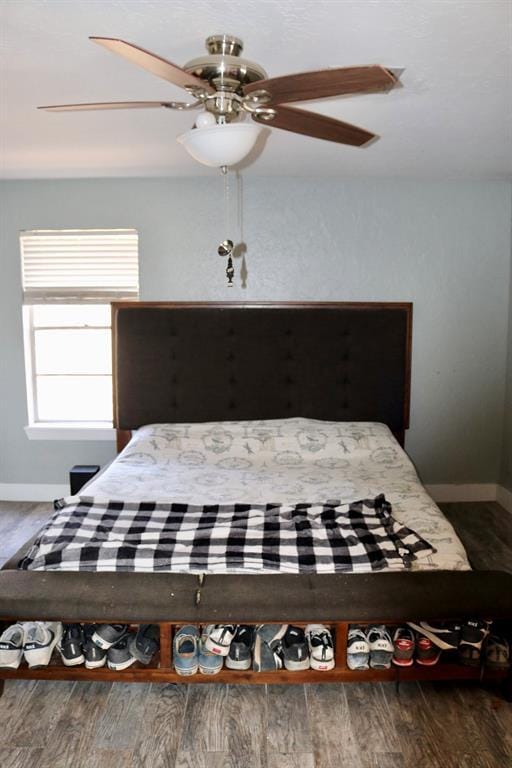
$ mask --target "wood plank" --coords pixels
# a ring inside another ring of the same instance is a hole
[[[33,688],[22,710],[17,712],[17,717],[10,722],[10,728],[5,730],[5,737],[13,747],[44,747],[52,740],[54,729],[60,717],[68,705],[71,693],[75,684],[70,682],[38,682]]]
[[[267,694],[267,703],[269,715],[267,731],[267,753],[309,753],[313,751],[304,687],[297,685],[284,686],[279,684],[268,688]]]
[[[0,502],[0,557],[5,561],[11,557],[19,548],[45,524],[53,512],[53,507],[50,503],[6,502]]]
[[[180,743],[187,696],[187,686],[183,685],[152,685],[145,699],[138,740],[133,752],[135,764],[140,768],[173,768]]]
[[[36,749],[24,748],[0,748],[0,765],[4,768],[39,768],[41,755],[44,751],[40,748]]]
[[[208,752],[200,751],[181,751],[178,755],[176,762],[172,764],[172,768],[264,768],[259,755],[252,753],[234,753],[223,751],[212,751]],[[297,764],[294,764],[293,768],[297,768]],[[283,768],[280,763],[280,768]]]
[[[81,757],[82,762],[78,763],[76,768],[138,768],[137,764],[134,760],[131,750],[109,749],[101,749],[93,748]]]
[[[0,746],[12,747],[11,740],[11,735],[17,723],[18,719],[22,717],[24,709],[27,705],[34,689],[37,684],[36,681],[7,681],[0,702],[0,721],[2,724],[0,731]]]
[[[440,504],[440,508],[454,527],[465,548],[473,568],[480,570],[504,570],[512,573],[512,517],[496,502],[467,502],[463,503],[446,503]]]
[[[369,755],[364,762],[364,768],[408,768],[412,764],[404,762],[404,757],[402,753],[395,753],[389,752],[385,753],[380,752]]]
[[[81,764],[82,756],[88,754],[93,744],[99,719],[104,712],[111,687],[110,683],[92,682],[76,683],[76,684],[64,710],[57,722],[52,734],[52,738],[38,764],[38,768],[66,768],[77,761]]]
[[[318,765],[315,761],[313,753],[294,753],[290,754],[276,753],[270,753],[268,756],[268,768],[318,768]]]
[[[226,712],[228,725],[227,732],[228,751],[234,754],[240,754],[265,753],[266,743],[266,733],[268,716],[266,691],[264,687],[258,686],[228,685]]]
[[[498,714],[501,709],[508,708],[509,712],[512,711],[512,706],[505,703],[492,692],[476,686],[460,685],[457,688],[464,709],[465,717],[471,722],[474,735],[475,752],[484,754],[488,753],[492,755],[494,760],[504,765],[509,761],[512,766],[512,714],[507,724]]]
[[[376,752],[401,752],[401,747],[394,723],[391,717],[384,694],[382,684],[355,684],[344,688],[348,706],[349,717],[354,735],[363,760],[368,760],[368,756]]]
[[[141,714],[144,708],[146,698],[149,692],[149,684],[132,685],[128,683],[119,683],[111,688],[103,714],[99,721],[94,742],[95,747],[105,749],[115,749],[132,750],[138,742],[141,722]]]
[[[428,698],[426,702],[418,683],[414,682],[400,683],[398,691],[393,684],[383,684],[382,686],[390,717],[395,727],[405,763],[416,768],[445,768],[445,760],[437,748],[437,732],[429,713]]]
[[[478,753],[481,745],[481,737],[479,733],[479,722],[474,721],[463,701],[459,686],[449,685],[442,683],[422,683],[421,688],[435,732],[436,744],[440,754],[447,756],[454,754]],[[464,716],[460,717],[463,711]]]
[[[322,685],[314,685],[305,687],[308,714],[309,718],[315,763],[315,768],[363,768],[359,749],[350,722],[346,696],[341,686],[327,683]]]
[[[201,752],[229,752],[228,731],[229,726],[226,709],[228,690],[227,686],[214,684],[209,686],[204,691],[201,687],[190,686],[188,690],[188,696],[181,742],[181,751],[188,753]]]

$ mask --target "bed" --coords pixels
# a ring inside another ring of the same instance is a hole
[[[330,622],[336,633],[336,668],[328,673],[280,673],[222,672],[217,680],[261,683],[286,682],[480,677],[480,671],[453,664],[351,673],[345,659],[349,622],[398,623],[408,619],[488,617],[511,619],[511,574],[472,570],[458,536],[422,487],[414,467],[402,449],[409,418],[412,323],[412,304],[207,304],[123,303],[113,305],[114,414],[120,456],[82,491],[81,497],[136,504],[149,500],[196,505],[223,504],[314,503],[332,499],[341,504],[385,494],[397,519],[427,539],[435,551],[415,560],[407,572],[353,573],[257,573],[233,567],[222,571],[188,568],[153,573],[20,571],[15,568],[31,544],[9,562],[0,574],[0,614],[1,618],[49,618],[71,621],[149,621],[161,624],[161,654],[150,669],[134,668],[121,674],[106,670],[68,669],[55,665],[42,670],[0,671],[1,677],[90,678],[176,681],[171,658],[171,639],[175,625],[185,622]],[[203,675],[193,681],[208,682]]]

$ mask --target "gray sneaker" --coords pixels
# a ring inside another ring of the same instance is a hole
[[[102,624],[97,626],[92,636],[92,641],[97,645],[104,650],[108,650],[112,646],[118,642],[128,631],[128,624]]]
[[[123,670],[131,666],[137,660],[130,650],[130,643],[133,637],[133,633],[126,633],[116,644],[111,646],[107,652],[107,664],[109,669],[118,671]]]

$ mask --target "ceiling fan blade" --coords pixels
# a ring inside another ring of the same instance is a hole
[[[138,46],[119,39],[91,36],[89,39],[154,74],[182,88],[190,87],[199,88],[210,93],[214,91],[213,87],[207,82],[193,75],[188,74],[185,70],[163,58]]]
[[[259,80],[244,86],[244,95],[256,90],[266,90],[271,96],[270,105],[319,99],[334,96],[385,91],[392,89],[398,82],[398,78],[382,66],[376,65],[372,66],[337,68],[295,74],[264,80]]]
[[[137,109],[165,107],[173,103],[172,102],[158,101],[141,101],[139,102],[112,102],[86,103],[59,105],[48,105],[36,107],[37,109],[54,112],[80,111],[95,110]]]
[[[257,113],[251,115],[255,121],[270,126],[316,138],[354,146],[361,146],[376,138],[376,134],[367,131],[351,124],[322,115],[293,107],[279,106],[273,108],[277,115],[271,120],[262,119]]]

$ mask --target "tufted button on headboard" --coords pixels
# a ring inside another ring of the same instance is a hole
[[[400,438],[408,425],[409,406],[412,305],[407,303],[362,303],[252,304],[118,303],[113,305],[114,395],[114,422],[118,430],[131,430],[149,423],[265,419],[296,416],[330,420],[384,421]]]

